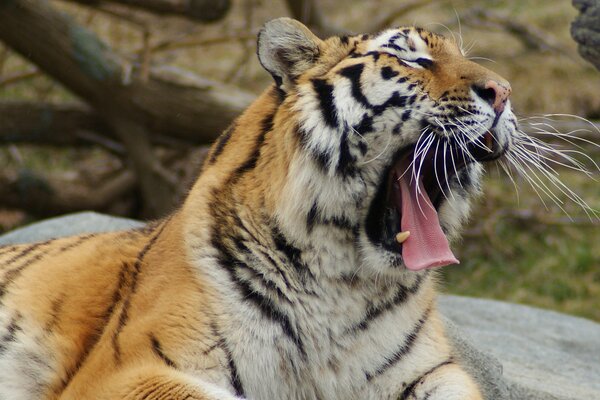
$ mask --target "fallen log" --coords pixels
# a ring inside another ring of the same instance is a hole
[[[122,59],[91,32],[79,25],[67,15],[53,8],[48,2],[40,0],[21,0],[0,3],[0,39],[85,101],[98,113],[124,145],[130,157],[130,164],[137,176],[144,198],[147,217],[156,217],[166,214],[173,207],[169,201],[172,185],[158,172],[161,168],[151,148],[148,132],[157,132],[180,138],[188,137],[210,142],[252,101],[254,95],[171,68],[151,69],[141,73],[139,66]]]
[[[64,180],[51,176],[47,177],[39,175],[27,170],[17,172],[5,171],[0,172],[0,207],[24,210],[29,214],[38,217],[46,217],[84,210],[108,210],[120,199],[129,195],[135,190],[136,182],[135,174],[128,170],[124,170],[98,184],[91,184],[87,185],[71,182],[66,185]]]
[[[231,0],[66,0],[68,1],[90,6],[98,6],[110,3],[124,5],[162,15],[175,15],[180,16],[206,23],[216,21],[222,19],[230,9],[231,4]]]

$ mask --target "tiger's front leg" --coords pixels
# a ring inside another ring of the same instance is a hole
[[[400,400],[483,400],[482,396],[478,388],[469,375],[458,365],[451,361],[447,361],[436,366],[425,373],[406,387],[400,396]]]
[[[196,377],[162,366],[145,366],[112,374],[108,378],[80,386],[80,390],[71,390],[60,395],[59,400],[162,400],[243,400],[225,389]]]

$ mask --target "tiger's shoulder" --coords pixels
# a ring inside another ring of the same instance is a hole
[[[0,247],[0,398],[27,399],[42,397],[52,399],[60,395],[66,398],[85,398],[96,379],[110,372],[114,373],[128,363],[137,363],[142,365],[165,364],[175,367],[187,357],[165,355],[164,347],[194,346],[200,352],[212,345],[206,338],[210,336],[209,320],[201,316],[191,317],[196,309],[211,310],[210,289],[202,287],[202,282],[186,264],[180,237],[176,233],[177,222],[172,218],[156,222],[139,229],[118,232],[82,235],[31,243]],[[208,332],[202,344],[179,337],[195,330]]]
[[[154,223],[146,227],[126,231],[99,233],[92,233],[56,238],[28,243],[0,245],[0,271],[8,272],[13,271],[10,275],[14,278],[26,272],[28,268],[35,269],[37,265],[42,264],[47,267],[69,258],[78,257],[92,257],[112,247],[121,249],[119,253],[115,253],[116,257],[127,254],[127,250],[133,251],[154,228]],[[107,257],[102,258],[96,258],[96,261],[107,261]],[[9,285],[9,279],[4,284]]]

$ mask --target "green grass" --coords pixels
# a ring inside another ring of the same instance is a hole
[[[444,269],[445,290],[450,293],[498,299],[538,306],[570,313],[600,321],[600,221],[589,221],[581,209],[568,203],[565,208],[577,223],[570,222],[567,216],[555,206],[546,211],[534,192],[523,185],[520,189],[521,205],[517,204],[513,188],[502,177],[492,176],[487,179],[488,194],[483,199],[478,207],[462,243],[455,245],[461,264]],[[598,209],[599,204],[597,183],[573,174],[562,174],[564,179]],[[524,210],[528,218],[524,219],[505,217],[512,210]]]

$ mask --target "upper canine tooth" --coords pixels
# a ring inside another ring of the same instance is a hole
[[[407,240],[410,235],[410,231],[402,231],[404,232],[399,232],[396,236],[396,240],[398,243],[402,243]]]

